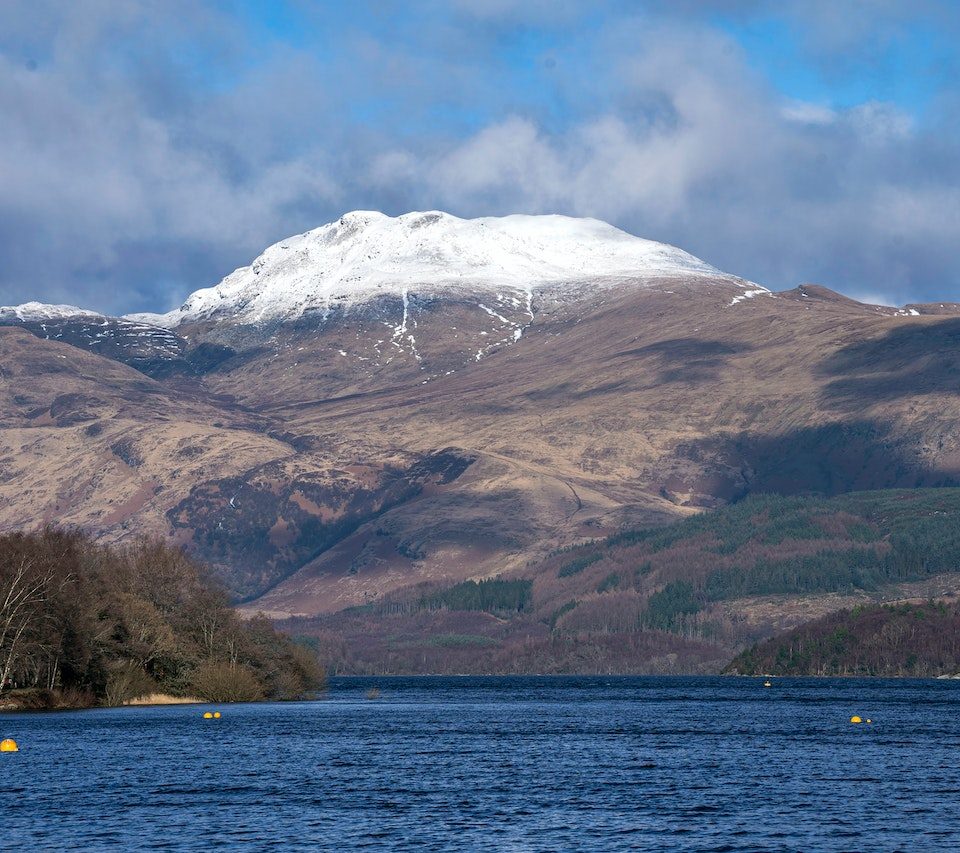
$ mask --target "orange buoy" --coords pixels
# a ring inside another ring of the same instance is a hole
[[[19,750],[18,746],[15,740],[11,739],[5,739],[0,742],[0,752],[18,752]]]
[[[850,723],[857,724],[859,724],[863,722],[860,716],[855,715],[850,718]]]

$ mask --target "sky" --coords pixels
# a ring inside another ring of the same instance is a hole
[[[499,0],[208,0],[0,0],[0,305],[34,300],[72,304],[112,313],[170,310],[197,288],[210,286],[278,240],[333,220],[353,209],[378,209],[390,214],[437,209],[466,217],[519,213],[557,213],[600,218],[639,236],[675,244],[716,266],[777,290],[812,281],[864,300],[893,304],[960,299],[960,4],[949,0]]]

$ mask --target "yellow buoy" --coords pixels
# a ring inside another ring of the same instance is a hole
[[[19,752],[18,746],[15,740],[11,739],[5,739],[0,742],[0,752]]]
[[[862,723],[862,720],[860,716],[855,715],[850,718],[850,722],[856,724]]]
[[[213,717],[217,719],[221,718],[221,712],[218,711],[213,713]]]
[[[212,719],[214,715],[210,712],[208,711],[203,714],[203,718],[206,719]]]

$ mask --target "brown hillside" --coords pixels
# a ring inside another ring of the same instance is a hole
[[[347,315],[328,329],[293,327],[229,335],[221,328],[180,329],[187,355],[206,344],[231,347],[192,371],[153,371],[156,379],[75,345],[42,340],[19,329],[2,329],[0,523],[8,530],[47,520],[82,526],[114,541],[145,532],[165,533],[215,564],[239,596],[259,596],[251,607],[279,614],[313,614],[364,603],[419,582],[451,581],[517,571],[557,547],[634,526],[680,517],[760,491],[841,493],[852,489],[950,485],[960,477],[959,397],[960,319],[914,314],[808,293],[739,298],[744,291],[727,280],[663,279],[560,300],[545,290],[534,298],[534,319],[517,342],[497,336],[508,327],[470,302],[411,301],[419,351],[385,346],[383,327],[401,307],[385,303],[380,314]],[[477,360],[475,345],[493,339]]]

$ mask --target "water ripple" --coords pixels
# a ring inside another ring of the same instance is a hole
[[[226,706],[221,721],[204,721],[197,707],[119,709],[54,715],[33,714],[0,716],[0,736],[17,738],[22,751],[0,756],[1,849],[156,850],[542,850],[733,851],[960,850],[960,819],[954,806],[959,793],[960,685],[955,682],[777,679],[771,690],[750,678],[541,678],[335,679],[325,700],[313,703]],[[853,713],[875,721],[870,725],[850,725]],[[382,691],[375,702],[363,698],[372,685]]]

